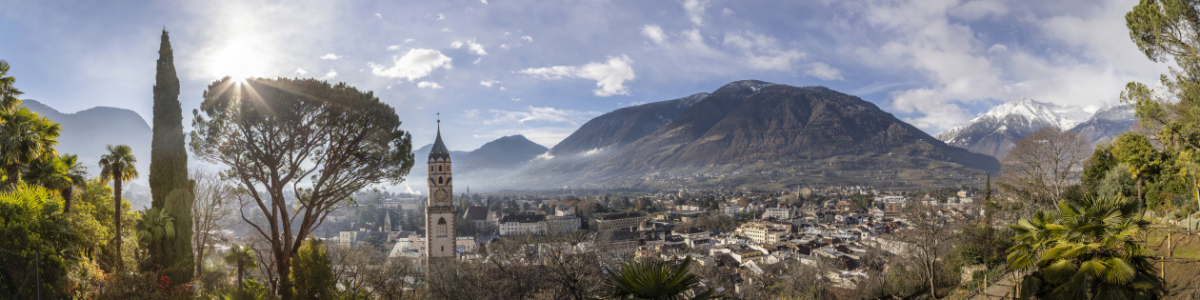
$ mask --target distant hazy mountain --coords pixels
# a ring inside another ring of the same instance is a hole
[[[77,154],[82,165],[88,167],[89,176],[95,176],[99,174],[98,162],[101,156],[107,153],[106,145],[129,145],[138,161],[136,165],[144,180],[149,171],[150,147],[152,136],[152,129],[139,114],[132,110],[108,107],[96,107],[73,113],[63,113],[38,101],[26,99],[21,105],[60,124],[62,129],[56,150],[61,153]]]
[[[549,153],[553,155],[565,155],[574,154],[601,149],[614,146],[621,147],[653,133],[663,126],[671,122],[682,111],[708,96],[708,93],[698,93],[687,97],[623,108],[593,118],[551,149]]]
[[[1106,107],[1099,110],[1090,118],[1086,121],[1076,126],[1071,130],[1082,134],[1093,145],[1108,142],[1113,140],[1120,134],[1130,131],[1137,122],[1136,116],[1128,105],[1117,105],[1119,106]]]
[[[485,144],[473,151],[451,151],[451,160],[454,164],[456,175],[485,170],[503,170],[516,168],[547,152],[547,148],[529,140],[522,135],[513,135],[499,138]],[[433,144],[429,144],[413,151],[418,166],[423,167]]]
[[[538,158],[524,174],[528,183],[586,186],[607,186],[612,181],[634,182],[651,178],[670,178],[665,180],[692,180],[698,178],[723,178],[714,181],[690,183],[722,186],[743,184],[760,174],[790,177],[789,182],[813,184],[797,176],[783,175],[825,176],[827,171],[841,174],[843,170],[861,172],[859,182],[874,180],[893,180],[904,169],[924,174],[931,168],[959,168],[958,174],[975,174],[965,169],[994,171],[1000,167],[996,159],[949,146],[864,100],[823,87],[795,87],[752,80],[729,83],[710,94],[697,94],[684,98],[622,109],[593,119],[552,150],[553,157]],[[650,134],[632,134],[615,128],[634,128],[641,132],[656,127]],[[892,179],[881,179],[870,172],[884,172]],[[772,166],[751,170],[744,167],[764,164]],[[786,184],[778,179],[765,179],[776,184]],[[622,126],[622,123],[640,123],[640,126]],[[929,178],[947,174],[929,174]],[[633,143],[627,140],[639,136]]]
[[[1043,128],[1052,126],[1067,130],[1085,121],[1091,114],[1076,106],[1061,106],[1050,103],[1040,102],[1029,99],[1020,99],[1005,103],[991,109],[984,115],[974,119],[964,125],[936,135],[938,139],[950,145],[967,149],[972,152],[989,155],[1000,159],[1011,150],[1016,140]]]

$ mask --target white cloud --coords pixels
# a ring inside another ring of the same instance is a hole
[[[489,4],[488,1],[489,0],[480,0],[482,4]]]
[[[722,13],[727,16],[732,15],[736,14],[735,13],[733,10],[727,7],[725,7],[724,9],[723,7]]]
[[[642,35],[650,39],[658,44],[662,44],[665,40],[666,36],[662,29],[658,25],[654,24],[648,24],[642,26],[641,31]]]
[[[336,60],[341,58],[345,56],[339,56],[335,54],[331,53],[327,54],[326,54],[320,57],[320,59],[327,60]]]
[[[495,84],[500,82],[499,81],[493,80],[481,80],[479,84],[483,86],[490,87],[491,87]]]
[[[470,53],[477,55],[483,56],[488,54],[481,44],[476,43],[474,39],[464,41],[456,41],[452,42],[450,46],[454,49],[460,49],[465,45]]]
[[[482,137],[495,138],[515,134],[522,134],[532,141],[543,145],[550,146],[554,145],[574,132],[581,124],[603,113],[596,111],[587,111],[528,106],[522,110],[502,110],[492,109],[482,112],[476,109],[464,111],[465,119],[484,126],[487,130],[476,135]],[[520,100],[514,98],[514,102]]]
[[[703,22],[705,8],[709,5],[708,0],[684,0],[682,4],[690,20],[697,26],[701,26]]]
[[[440,31],[445,32],[452,32],[454,31],[448,28],[444,28]]]
[[[445,18],[444,14],[440,13],[438,13],[436,18],[434,19],[437,20],[444,20]]]
[[[560,79],[564,77],[572,77],[596,80],[599,88],[593,91],[596,96],[605,97],[616,95],[629,95],[628,88],[623,84],[635,78],[634,71],[630,65],[634,62],[628,56],[622,55],[618,57],[611,57],[604,63],[593,62],[582,66],[554,66],[546,68],[532,68],[523,70],[519,73],[540,76],[545,79]]]
[[[963,18],[967,20],[977,20],[990,15],[995,16],[1002,16],[1008,13],[1008,9],[1003,2],[1001,3],[995,0],[972,0],[974,1],[969,1],[958,7],[950,11],[949,13],[957,17]]]
[[[807,53],[792,49],[782,49],[775,38],[766,35],[749,32],[741,33],[731,32],[726,34],[723,41],[724,45],[732,47],[741,51],[743,56],[742,58],[746,65],[753,69],[760,70],[788,71],[793,69],[793,64],[807,58]],[[827,75],[836,70],[822,69],[822,74]]]
[[[301,76],[303,76],[308,73],[307,71],[301,68],[298,68],[293,72]]]
[[[390,67],[373,63],[368,64],[371,68],[373,74],[383,77],[396,78],[403,78],[411,81],[428,76],[435,70],[439,68],[448,69],[452,69],[451,58],[444,55],[439,50],[427,49],[410,49],[407,53],[402,56],[393,57],[394,65]]]
[[[522,100],[519,98],[512,98],[509,100],[516,102],[518,102]]]
[[[391,50],[396,51],[394,50],[399,50],[401,46],[399,45],[391,45],[386,48],[387,50]]]
[[[382,19],[382,17],[380,13],[376,13],[374,14],[377,18]]]
[[[521,39],[526,41],[529,42],[533,42],[533,38],[531,36],[525,35],[526,36],[522,36]]]
[[[422,81],[417,84],[418,88],[437,89],[442,89],[443,87],[437,83],[433,82]]]
[[[528,106],[526,110],[512,111],[489,109],[491,117],[480,121],[486,125],[540,122],[553,123],[581,124],[602,113],[594,111],[584,111],[565,109],[558,109],[550,107],[542,107]]]
[[[822,62],[815,62],[810,65],[810,69],[804,73],[825,80],[843,80],[840,70]]]
[[[338,74],[336,71],[331,69],[330,71],[320,78],[318,79],[321,79],[326,80],[335,78]]]

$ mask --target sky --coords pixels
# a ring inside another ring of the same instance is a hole
[[[66,113],[98,106],[128,108],[150,120],[155,67],[161,29],[169,30],[179,77],[186,130],[209,82],[224,77],[309,77],[349,84],[371,92],[396,109],[405,129],[413,133],[415,148],[432,142],[439,117],[448,148],[468,151],[502,136],[519,134],[550,148],[593,117],[623,107],[712,91],[731,81],[753,79],[796,86],[823,86],[860,97],[933,135],[962,124],[1003,102],[1021,98],[1094,109],[1117,102],[1121,89],[1131,80],[1152,84],[1169,66],[1150,62],[1130,40],[1123,18],[1137,0],[1000,1],[996,0],[799,1],[711,0],[655,1],[611,0],[514,1],[500,0],[438,1],[295,0],[291,1],[0,1],[0,58],[9,61],[24,99],[35,99]]]

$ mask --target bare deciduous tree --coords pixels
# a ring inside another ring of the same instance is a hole
[[[955,231],[959,224],[955,224],[947,217],[940,214],[941,210],[935,206],[917,202],[909,204],[909,211],[907,217],[910,227],[894,234],[897,240],[905,243],[905,253],[900,255],[912,257],[919,264],[918,273],[924,281],[928,283],[931,297],[936,299],[936,287],[939,276],[945,276],[939,273],[943,263],[942,258],[947,256],[951,251],[953,242],[956,237]]]
[[[1002,162],[1002,186],[1008,191],[1016,193],[1018,197],[1029,199],[1041,204],[1051,204],[1062,199],[1068,187],[1077,181],[1082,170],[1082,164],[1089,157],[1088,142],[1080,134],[1072,131],[1064,131],[1056,127],[1046,127],[1018,140],[1012,151],[1005,156]]]
[[[229,206],[237,196],[236,190],[231,186],[226,184],[214,173],[202,168],[192,169],[190,176],[194,187],[195,196],[192,205],[192,226],[193,230],[192,243],[195,254],[196,272],[196,277],[201,277],[205,258],[205,253],[216,244],[228,240],[221,232],[229,227],[232,220]]]

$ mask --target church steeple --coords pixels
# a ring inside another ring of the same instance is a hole
[[[439,118],[437,136],[435,142],[430,151],[428,162],[428,176],[429,198],[426,207],[426,253],[428,259],[453,258],[457,257],[456,248],[456,212],[453,203],[453,186],[450,154],[441,137]]]
[[[433,145],[429,155],[429,159],[432,160],[442,158],[448,161],[450,160],[448,148],[444,144],[440,132],[440,120],[438,120],[438,125],[437,136],[434,145]]]

